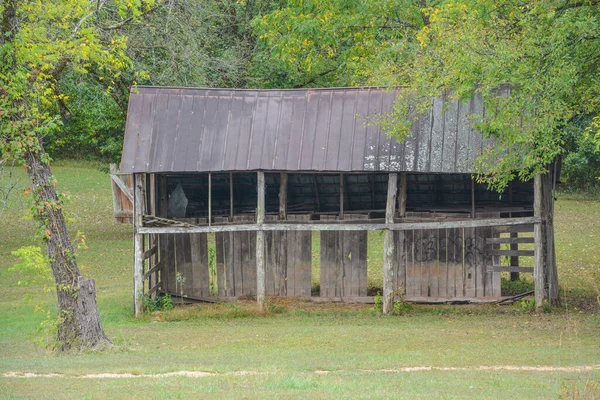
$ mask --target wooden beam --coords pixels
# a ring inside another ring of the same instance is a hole
[[[536,307],[538,308],[542,307],[545,296],[545,282],[544,259],[544,249],[543,242],[542,223],[534,224],[534,238],[535,242],[534,247],[534,273],[535,297]],[[542,210],[542,183],[543,175],[538,173],[534,179],[534,217],[538,218],[542,220],[544,216]]]
[[[528,257],[533,257],[534,255],[534,251],[530,250],[497,250],[493,249],[495,250],[487,250],[486,254],[494,256],[507,256]]]
[[[149,295],[153,295],[158,292],[161,288],[162,286],[162,282],[158,281],[153,287],[149,289],[148,294]]]
[[[151,275],[153,273],[157,271],[161,270],[164,265],[164,260],[161,260],[150,269],[143,275],[143,280],[144,280],[148,279]]]
[[[152,246],[147,250],[143,252],[143,260],[145,260],[149,258],[157,253],[157,246]]]
[[[520,217],[514,218],[484,219],[428,222],[411,222],[387,224],[373,223],[335,223],[331,220],[325,221],[312,221],[308,223],[299,222],[289,223],[269,222],[261,225],[255,224],[224,225],[179,227],[168,226],[162,227],[145,227],[137,228],[137,232],[146,234],[151,233],[203,233],[249,231],[340,231],[383,230],[387,229],[396,230],[420,230],[439,229],[517,226],[522,225],[527,226],[539,223],[540,219],[536,217]]]
[[[383,312],[386,314],[390,314],[393,310],[393,297],[394,291],[393,284],[394,280],[393,271],[394,238],[393,230],[387,229],[384,234],[384,249],[383,272]],[[394,219],[397,191],[397,173],[389,173],[386,209],[386,224],[390,225],[394,224]]]
[[[510,238],[486,238],[486,243],[491,244],[517,244],[534,243],[534,238],[532,237],[512,237],[512,232]]]
[[[279,203],[280,201],[279,208],[279,220],[287,220],[287,199],[288,177],[288,173],[280,173],[280,182]]]
[[[531,267],[506,266],[505,266],[492,266],[487,268],[488,271],[499,272],[509,272],[514,273],[518,272],[533,273],[534,269]]]
[[[405,173],[401,173],[400,178],[400,183],[399,206],[399,216],[401,217],[405,217],[406,213],[407,195],[407,173],[403,172]]]
[[[139,232],[136,230],[134,234],[134,311],[136,316],[140,316],[143,312],[143,297],[144,293],[143,270],[144,261],[143,256],[143,240],[144,234]],[[144,202],[143,189],[143,176],[140,174],[134,174],[134,228],[142,227],[142,217],[144,213],[143,206]]]
[[[264,248],[264,231],[262,228],[265,216],[265,179],[263,171],[257,171],[257,201],[256,224],[259,229],[256,236],[256,268],[257,290],[257,301],[261,310],[264,310],[265,290],[265,262],[264,257],[265,253]]]
[[[133,203],[134,201],[133,197],[134,197],[130,190],[122,181],[119,174],[111,174],[111,178],[112,180],[119,188],[128,199]]]

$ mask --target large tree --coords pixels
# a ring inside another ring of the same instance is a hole
[[[500,190],[516,175],[526,180],[541,172],[565,149],[566,126],[581,122],[582,115],[594,122],[588,128],[589,135],[598,137],[600,102],[600,34],[600,2],[568,0],[486,0],[444,1],[428,0],[373,2],[364,0],[338,1],[289,0],[286,8],[273,12],[256,22],[256,29],[264,44],[272,49],[273,55],[285,68],[299,76],[316,76],[310,83],[325,84],[369,84],[406,87],[395,105],[394,113],[382,121],[390,133],[404,140],[411,120],[430,106],[432,98],[445,92],[458,99],[481,95],[485,105],[485,114],[471,115],[472,121],[483,134],[496,140],[497,145],[483,154],[476,166],[481,178]]]
[[[107,91],[125,69],[129,68],[130,61],[125,53],[126,37],[114,33],[116,29],[156,9],[152,1],[88,0],[5,0],[0,5],[0,156],[2,161],[19,160],[25,164],[33,194],[33,212],[39,228],[39,232],[45,242],[52,272],[55,280],[59,308],[57,344],[60,350],[111,345],[103,331],[97,308],[94,281],[81,276],[62,210],[62,200],[51,172],[48,155],[44,150],[44,138],[51,134],[59,134],[62,123],[69,115],[68,98],[61,90],[61,82],[69,70],[84,75],[93,71],[96,79],[106,82]]]

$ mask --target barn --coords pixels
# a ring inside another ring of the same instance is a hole
[[[400,144],[383,131],[377,118],[390,111],[400,89],[344,88],[275,90],[244,90],[137,86],[131,91],[120,174],[132,174],[134,211],[134,301],[136,315],[143,312],[143,297],[166,293],[191,301],[228,301],[245,297],[255,298],[262,307],[267,296],[292,297],[316,301],[373,302],[373,286],[382,290],[384,312],[391,312],[394,300],[425,302],[475,302],[502,301],[501,273],[533,273],[536,302],[556,301],[558,294],[553,228],[553,192],[556,175],[555,168],[529,182],[513,181],[501,195],[476,182],[473,175],[475,159],[493,143],[473,129],[469,116],[484,113],[483,102],[478,96],[461,103],[444,94],[432,101],[431,110],[413,123],[410,138]],[[369,286],[367,268],[380,268],[381,283]],[[380,260],[367,259],[376,240],[383,242]]]

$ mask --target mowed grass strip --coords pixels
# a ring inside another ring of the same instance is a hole
[[[132,316],[132,227],[113,222],[109,175],[90,163],[65,162],[54,165],[59,187],[73,196],[65,210],[77,221],[69,225],[75,239],[77,231],[85,234],[87,249],[76,250],[83,274],[96,279],[99,306],[106,332],[116,344],[115,349],[100,353],[57,355],[32,340],[52,339],[51,331],[38,329],[47,313],[33,311],[38,306],[54,315],[54,293],[42,293],[38,286],[16,285],[28,278],[7,270],[18,260],[10,252],[32,242],[33,222],[21,219],[27,198],[21,194],[0,217],[0,322],[0,373],[13,372],[57,373],[76,376],[91,373],[119,373],[150,374],[184,370],[213,372],[224,376],[119,379],[41,378],[0,378],[0,393],[4,397],[45,397],[61,392],[67,397],[92,398],[188,397],[195,393],[213,394],[217,397],[230,397],[236,394],[251,398],[331,397],[348,398],[432,398],[549,398],[584,387],[586,382],[599,380],[596,372],[421,371],[417,373],[364,372],[415,366],[468,367],[499,365],[532,366],[571,366],[600,364],[600,319],[597,312],[580,312],[571,308],[540,315],[522,314],[518,305],[511,307],[473,306],[415,306],[406,315],[385,317],[372,310],[372,306],[324,305],[276,300],[268,313],[259,313],[254,302],[182,307],[136,319]],[[577,271],[598,269],[598,245],[589,235],[600,235],[600,203],[559,199],[556,210],[557,252],[562,283],[593,300],[593,285]],[[369,285],[373,287],[381,280],[379,235],[369,235]],[[256,371],[258,375],[230,375],[240,371]],[[316,370],[332,371],[326,375],[314,374]],[[24,180],[20,192],[28,186]]]

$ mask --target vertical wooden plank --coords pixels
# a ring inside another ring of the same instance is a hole
[[[264,232],[262,229],[262,224],[264,223],[265,207],[265,180],[263,171],[257,171],[257,208],[256,223],[260,226],[260,230],[256,232],[256,287],[257,301],[261,310],[264,309],[265,291],[265,275],[264,252]]]
[[[223,237],[223,248],[225,264],[224,266],[225,272],[225,282],[224,284],[226,296],[231,297],[236,296],[235,264],[236,259],[235,258],[234,246],[235,246],[234,236],[234,232],[227,232]]]
[[[440,292],[439,288],[440,284],[440,270],[438,262],[436,261],[434,244],[437,238],[436,235],[437,230],[427,230],[426,233],[425,242],[427,246],[424,257],[429,267],[429,295],[433,297],[438,297]]]
[[[448,272],[443,261],[443,257],[441,253],[441,239],[444,234],[444,230],[438,228],[435,232],[435,262],[437,267],[438,275],[438,295],[442,297],[449,297],[448,288]]]
[[[276,259],[277,263],[278,279],[277,278],[278,294],[282,296],[287,296],[289,291],[293,297],[295,295],[295,271],[293,267],[288,270],[288,251],[295,251],[297,243],[295,242],[296,232],[278,231],[278,250]],[[280,173],[279,208],[279,220],[283,221],[287,220],[287,203],[288,177],[288,173]],[[294,282],[290,285],[287,280],[289,275]],[[288,247],[288,237],[292,242],[292,246]]]
[[[405,240],[407,249],[406,254],[407,262],[406,273],[407,295],[413,297],[418,296],[417,287],[420,288],[419,279],[417,275],[417,270],[415,266],[416,262],[415,257],[415,231],[413,230],[405,232],[406,238]]]
[[[383,272],[384,279],[383,286],[383,312],[387,314],[391,313],[393,310],[394,284],[393,286],[394,276],[393,264],[394,246],[393,230],[386,229],[384,235],[384,249]],[[388,184],[386,210],[386,224],[394,224],[394,219],[397,191],[397,173],[390,173],[388,179]]]
[[[143,284],[143,234],[137,233],[137,228],[142,227],[143,206],[144,202],[143,189],[143,178],[141,174],[135,174],[134,209],[134,282],[134,311],[136,316],[140,316],[143,312]]]
[[[225,257],[225,238],[228,234],[228,232],[223,233],[216,233],[215,236],[216,257],[217,279],[217,296],[225,296],[226,285],[230,285],[228,281],[226,284],[225,269],[226,262]]]
[[[444,262],[445,268],[447,272],[447,278],[448,296],[453,297],[457,297],[456,282],[456,276],[455,265],[450,258],[452,254],[451,248],[452,244],[450,234],[451,230],[447,228],[442,231],[442,236],[443,246],[441,251]]]
[[[243,296],[244,281],[243,270],[244,270],[243,259],[243,242],[244,244],[243,236],[244,232],[233,232],[233,239],[232,241],[234,258],[233,256],[232,268],[234,275],[234,280],[235,288],[234,290],[235,296]]]
[[[301,296],[310,297],[312,283],[311,279],[312,269],[312,231],[290,231],[284,233],[288,236],[287,243],[288,248],[287,259],[287,275],[293,276],[294,282],[294,289],[288,282],[287,291],[287,296]],[[288,219],[307,221],[310,220],[311,215],[297,215],[293,216],[288,216]]]
[[[420,291],[420,296],[424,297],[428,297],[430,295],[429,290],[429,263],[424,261],[425,259],[425,254],[424,241],[426,238],[427,231],[420,229],[418,232],[419,241],[418,244],[418,251],[420,275],[421,277],[420,284],[421,282]]]
[[[541,308],[545,297],[545,288],[544,253],[542,223],[544,222],[534,223],[534,273],[535,297],[536,307]],[[542,200],[542,187],[543,175],[538,173],[534,179],[534,216],[540,218],[544,219]]]
[[[320,279],[321,285],[321,297],[337,297],[341,296],[341,275],[340,271],[341,257],[340,231],[321,231],[321,275]],[[330,220],[338,218],[333,216],[322,215],[320,220]]]

